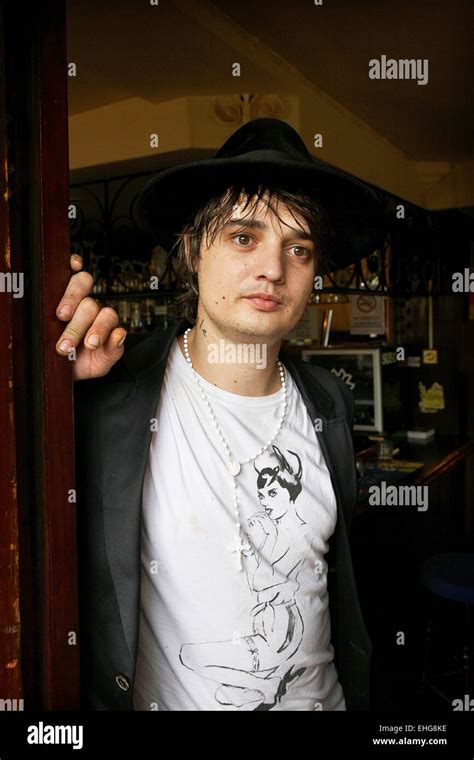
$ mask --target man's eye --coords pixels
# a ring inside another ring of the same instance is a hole
[[[233,237],[234,240],[238,241],[240,246],[240,244],[244,246],[248,244],[248,241],[247,243],[243,242],[242,244],[242,239],[249,241],[251,241],[251,237],[249,235],[243,234],[238,234]]]
[[[296,253],[296,257],[299,258],[303,258],[310,255],[310,251],[304,247],[300,246],[293,246],[292,250],[297,251],[301,252],[300,253]]]

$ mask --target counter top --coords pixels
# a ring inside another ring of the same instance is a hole
[[[359,504],[357,510],[358,514],[372,508],[368,503],[368,486],[386,481],[391,484],[404,485],[429,485],[439,477],[450,470],[463,460],[474,454],[474,438],[464,438],[452,436],[437,437],[428,443],[424,444],[414,444],[410,442],[404,442],[400,444],[400,451],[392,461],[390,468],[385,464],[381,468],[374,464],[375,468],[365,466],[363,475],[360,482]],[[396,468],[397,461],[406,462],[421,463],[418,468],[409,471]]]
[[[422,461],[424,466],[410,474],[409,477],[413,483],[427,485],[442,474],[450,469],[463,459],[474,454],[474,438],[440,437],[434,439],[427,444],[414,444],[410,442],[401,445],[397,458],[405,460]]]

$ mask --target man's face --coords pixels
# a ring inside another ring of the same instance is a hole
[[[249,340],[278,342],[298,323],[304,312],[314,282],[316,256],[314,243],[310,238],[310,231],[306,221],[295,215],[297,220],[281,201],[275,208],[278,216],[261,200],[253,213],[254,199],[244,211],[244,201],[242,197],[229,220],[208,249],[203,235],[198,265],[199,297],[198,317],[211,320],[222,333],[233,339],[240,334]],[[273,301],[258,297],[258,294],[274,297]]]

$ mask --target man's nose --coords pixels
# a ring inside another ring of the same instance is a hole
[[[282,242],[277,238],[265,241],[258,252],[257,268],[256,277],[263,276],[270,280],[275,281],[284,279],[285,273],[285,256]]]

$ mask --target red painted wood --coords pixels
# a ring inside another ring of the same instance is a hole
[[[5,67],[3,47],[3,17],[0,17],[0,124],[0,204],[0,268],[2,287],[0,291],[0,420],[1,442],[0,471],[0,700],[19,700],[22,696],[20,645],[20,620],[19,535],[18,526],[15,415],[13,391],[13,294],[7,291],[8,283],[3,275],[11,275],[11,249],[9,215],[9,200],[10,196],[7,157]],[[12,703],[4,702],[4,709],[11,709]]]
[[[36,6],[37,54],[35,64],[37,78],[34,145],[37,158],[37,194],[33,208],[33,218],[38,231],[37,248],[38,261],[36,287],[38,291],[39,357],[41,368],[40,401],[40,436],[42,443],[40,475],[42,531],[42,679],[42,706],[46,709],[77,709],[79,705],[79,681],[77,587],[76,505],[67,498],[74,484],[72,363],[55,353],[55,345],[64,327],[55,317],[55,309],[70,277],[69,262],[69,233],[67,211],[69,196],[66,24],[64,0],[48,0]]]

